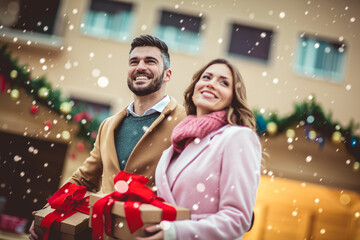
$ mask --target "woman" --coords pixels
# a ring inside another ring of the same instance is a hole
[[[158,164],[155,177],[158,193],[166,202],[191,209],[191,220],[168,222],[163,221],[160,225],[148,227],[147,231],[155,234],[148,238],[139,238],[137,239],[242,239],[242,235],[248,231],[251,224],[253,208],[260,176],[261,152],[261,147],[255,131],[255,122],[254,117],[246,102],[246,90],[239,71],[225,59],[215,59],[202,68],[193,76],[193,80],[185,93],[185,105],[188,116],[174,128],[172,135],[172,146],[164,152]]]

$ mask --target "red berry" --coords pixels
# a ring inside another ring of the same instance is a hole
[[[31,113],[33,114],[37,114],[38,110],[38,106],[36,105],[32,105],[30,109]]]

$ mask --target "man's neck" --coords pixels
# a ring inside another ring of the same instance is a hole
[[[144,96],[138,96],[134,95],[134,108],[133,110],[137,115],[142,116],[145,112],[147,110],[159,102],[165,97],[165,93],[161,92],[157,92]]]

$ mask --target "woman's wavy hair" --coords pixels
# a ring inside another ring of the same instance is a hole
[[[193,75],[192,81],[190,85],[186,90],[184,94],[185,100],[185,108],[188,115],[196,115],[196,107],[192,99],[196,83],[197,83],[202,75],[209,66],[216,64],[223,64],[227,66],[232,73],[233,83],[233,98],[231,104],[227,109],[227,122],[232,125],[237,125],[249,127],[255,131],[256,129],[256,125],[255,118],[253,113],[250,109],[247,104],[246,90],[241,74],[235,66],[225,59],[214,59],[207,64],[199,70]]]

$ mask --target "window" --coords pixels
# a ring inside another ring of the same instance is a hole
[[[133,19],[133,10],[132,12],[133,5],[129,3],[107,0],[91,0],[90,8],[86,15],[85,20],[83,31],[84,34],[107,39],[112,39],[118,41],[126,41],[130,37],[132,29]]]
[[[59,11],[61,3],[61,0],[16,0],[18,1],[10,0],[0,0],[0,32],[4,40],[11,43],[27,45],[32,45],[40,47],[44,47],[50,50],[60,50],[61,46],[63,46],[63,40],[62,36],[63,32],[62,21]]]
[[[8,28],[22,30],[20,31],[42,33],[52,35],[55,33],[55,26],[58,9],[60,0],[54,0],[50,1],[46,0],[20,0],[16,1],[8,0],[4,0],[6,1],[1,1],[0,8],[2,11],[0,19],[0,24]]]
[[[228,51],[231,55],[240,56],[244,56],[250,58],[261,60],[267,62],[269,58],[269,55],[272,37],[273,37],[273,31],[255,27],[248,26],[240,24],[233,23],[231,31],[231,38]]]
[[[159,38],[165,41],[171,50],[180,52],[184,52],[190,54],[196,54],[200,51],[201,39],[200,31],[202,22],[202,18],[200,17],[163,10],[161,13],[160,23],[159,23],[156,34]]]
[[[0,167],[1,171],[0,178],[0,196],[6,197],[6,206],[3,213],[21,218],[25,218],[30,222],[34,220],[34,215],[33,217],[28,209],[41,209],[46,202],[46,199],[58,189],[63,168],[68,148],[68,143],[60,142],[55,142],[51,139],[46,140],[39,137],[32,137],[15,134],[6,131],[0,130],[0,160],[1,158]],[[0,240],[5,238],[1,231]],[[1,224],[10,224],[5,221]]]
[[[298,47],[298,52],[297,57],[295,61],[294,68],[296,72],[302,75],[312,77],[318,78],[335,82],[341,82],[343,75],[344,68],[345,52],[346,48],[344,43],[336,41],[331,41],[324,39],[316,37],[308,36],[304,34],[299,36]]]

